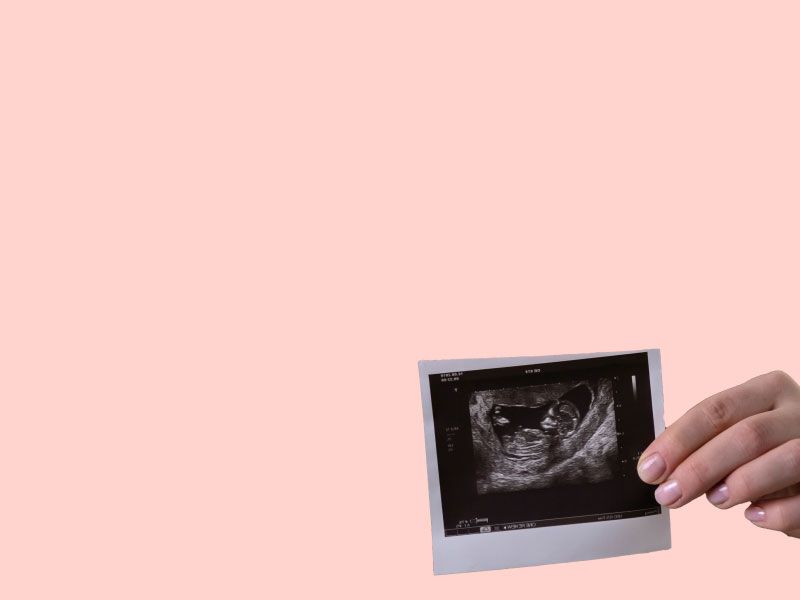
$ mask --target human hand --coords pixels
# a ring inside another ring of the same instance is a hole
[[[660,484],[655,493],[656,501],[669,508],[678,508],[705,493],[709,501],[719,508],[726,509],[744,502],[753,502],[744,515],[758,527],[781,531],[793,537],[800,537],[800,386],[783,371],[774,371],[754,378],[738,386],[714,395],[695,406],[657,437],[643,453],[637,468],[641,479],[647,483]]]

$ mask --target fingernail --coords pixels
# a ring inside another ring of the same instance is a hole
[[[760,507],[756,506],[751,506],[746,509],[744,515],[746,518],[752,522],[760,522],[765,520],[766,516],[765,510]]]
[[[661,455],[654,452],[640,462],[637,468],[638,474],[643,481],[650,483],[656,481],[664,472],[666,468],[666,464]]]
[[[679,483],[674,480],[669,480],[658,487],[655,492],[655,498],[659,504],[666,506],[674,503],[679,500],[682,494]]]
[[[725,502],[729,499],[729,492],[727,484],[723,483],[712,489],[707,495],[707,498],[712,504],[719,505]]]

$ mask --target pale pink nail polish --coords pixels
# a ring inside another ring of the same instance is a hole
[[[664,472],[666,468],[666,463],[659,453],[653,453],[643,459],[639,464],[637,468],[638,473],[641,479],[647,483],[651,483],[657,480]]]
[[[714,488],[707,494],[707,498],[712,504],[719,505],[725,502],[729,499],[729,490],[727,484],[723,483]]]
[[[760,522],[766,520],[766,515],[765,511],[761,507],[755,506],[751,506],[746,509],[744,515],[746,518],[752,522]]]
[[[660,485],[655,492],[655,498],[658,503],[664,506],[672,504],[678,501],[682,494],[678,481],[674,480],[670,480]]]

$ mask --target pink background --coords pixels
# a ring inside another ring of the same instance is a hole
[[[566,587],[573,596],[607,591],[619,598],[753,597],[796,588],[799,541],[750,526],[737,508],[723,513],[701,500],[673,513],[673,550],[621,559],[435,578],[431,574],[430,537],[417,359],[662,348],[667,422],[715,391],[776,367],[798,375],[797,211],[800,151],[799,6],[794,2],[174,2],[29,1],[0,6],[0,304],[0,598],[142,598],[391,597],[429,598],[543,597]]]

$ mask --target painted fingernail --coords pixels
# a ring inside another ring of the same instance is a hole
[[[664,472],[666,468],[666,463],[659,453],[654,453],[641,460],[637,468],[639,476],[642,480],[649,483],[657,480]]]
[[[729,499],[729,492],[727,484],[723,483],[714,488],[707,494],[707,498],[712,504],[719,505],[725,502]]]
[[[655,492],[655,498],[658,503],[665,506],[672,504],[679,500],[682,494],[679,483],[675,480],[669,480],[658,487]]]
[[[744,515],[746,518],[752,522],[760,522],[765,520],[766,516],[765,510],[760,507],[756,506],[751,506],[746,509]]]

